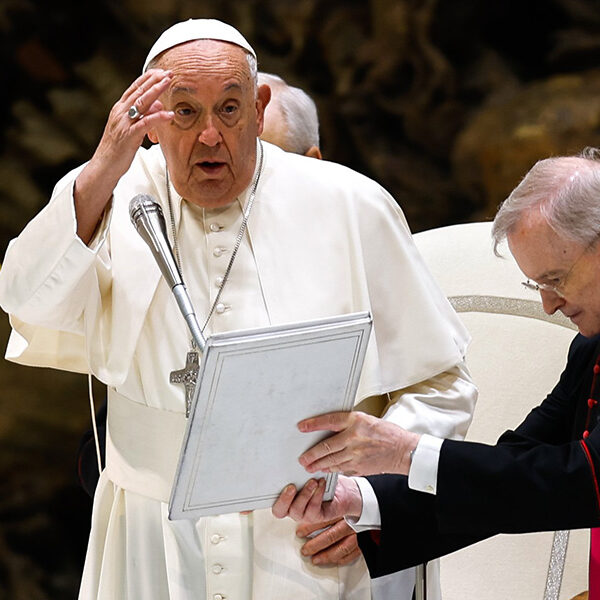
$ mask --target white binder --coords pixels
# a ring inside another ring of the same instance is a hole
[[[289,325],[215,334],[208,338],[201,361],[200,370],[169,504],[169,518],[173,520],[271,507],[285,485],[291,482],[300,487],[311,477],[327,477],[326,498],[332,498],[337,478],[334,474],[308,474],[298,462],[299,456],[318,441],[328,436],[329,432],[300,433],[296,426],[299,420],[322,413],[352,409],[371,328],[371,316],[365,312]]]

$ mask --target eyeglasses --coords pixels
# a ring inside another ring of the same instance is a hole
[[[537,292],[545,291],[553,293],[557,295],[561,298],[564,298],[564,292],[569,278],[573,273],[576,266],[587,252],[592,245],[596,243],[597,239],[596,237],[591,243],[587,245],[583,251],[573,263],[567,272],[564,276],[555,278],[553,279],[554,283],[538,283],[529,279],[520,283],[527,288]]]

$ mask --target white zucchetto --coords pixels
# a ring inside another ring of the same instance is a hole
[[[144,64],[143,72],[145,72],[150,62],[165,50],[186,42],[203,39],[210,39],[232,43],[241,47],[256,59],[256,55],[252,47],[237,29],[223,22],[213,19],[191,19],[177,23],[162,33],[149,51]]]

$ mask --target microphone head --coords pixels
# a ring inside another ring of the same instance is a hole
[[[129,206],[129,212],[130,218],[137,230],[140,220],[144,215],[148,219],[157,218],[164,221],[164,217],[160,206],[150,194],[138,194],[131,199]]]
[[[175,260],[167,237],[165,220],[160,205],[149,194],[138,194],[130,200],[129,211],[131,220],[137,231],[150,249],[164,277],[171,289],[175,286],[182,283],[182,278]]]

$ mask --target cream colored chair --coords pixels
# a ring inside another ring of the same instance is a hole
[[[565,365],[568,346],[577,332],[572,323],[561,315],[547,316],[542,309],[539,295],[521,285],[524,278],[506,246],[501,249],[504,258],[495,257],[492,247],[490,223],[473,223],[430,230],[415,235],[415,241],[425,261],[472,335],[472,341],[467,354],[468,367],[481,392],[467,439],[493,443],[502,432],[517,425],[552,389]],[[566,600],[587,589],[588,531],[497,536],[443,558],[441,562],[442,600]]]

